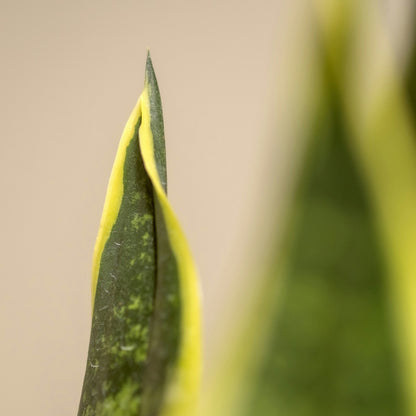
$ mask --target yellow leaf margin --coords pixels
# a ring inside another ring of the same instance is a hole
[[[171,247],[177,263],[179,279],[181,303],[181,327],[180,342],[176,367],[173,374],[168,382],[161,413],[162,416],[184,416],[192,413],[197,403],[201,372],[201,344],[200,291],[198,285],[197,274],[190,250],[183,232],[164,191],[157,171],[151,126],[150,103],[149,94],[151,87],[146,78],[144,89],[125,126],[118,149],[110,178],[101,221],[93,256],[92,289],[92,306],[94,302],[102,253],[118,215],[123,195],[123,170],[127,148],[134,136],[137,124],[141,117],[141,123],[139,129],[139,143],[144,165],[153,186],[155,198],[159,201],[165,222]]]

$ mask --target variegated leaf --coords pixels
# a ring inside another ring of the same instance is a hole
[[[146,67],[145,87],[126,125],[119,146],[110,179],[94,255],[92,292],[93,296],[93,311],[91,337],[87,365],[78,416],[126,416],[185,415],[192,410],[197,397],[200,368],[200,336],[199,295],[195,267],[185,238],[167,198],[166,164],[163,119],[159,90],[151,60],[148,55]]]

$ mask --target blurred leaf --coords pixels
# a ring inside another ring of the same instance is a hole
[[[289,215],[284,243],[276,252],[276,257],[281,264],[275,264],[266,282],[266,290],[275,294],[268,313],[272,313],[265,344],[257,353],[259,357],[250,374],[252,387],[247,393],[245,411],[239,414],[279,415],[401,415],[403,406],[394,339],[389,312],[385,262],[369,197],[347,139],[349,133],[344,120],[343,113],[334,85],[325,80],[326,85],[319,92],[319,108],[316,112],[297,190]]]
[[[374,21],[374,10],[365,8],[362,2],[336,2],[317,0],[320,27],[313,27],[317,35],[318,76],[314,83],[315,97],[310,108],[311,123],[304,127],[307,142],[296,189],[288,214],[282,243],[276,243],[270,269],[263,281],[263,290],[242,334],[228,356],[233,363],[216,377],[227,381],[222,385],[225,391],[212,414],[228,416],[271,415],[298,416],[329,415],[415,415],[416,364],[416,290],[414,248],[416,244],[416,162],[413,132],[399,87],[400,83],[389,62],[386,42]],[[315,69],[305,62],[305,67],[313,73]],[[209,398],[213,402],[220,387]]]
[[[413,119],[416,119],[416,31],[413,27],[413,32],[411,38],[409,58],[405,73],[405,85],[407,97],[409,101],[410,105],[409,106],[412,112]]]
[[[347,58],[344,73],[337,69],[335,61],[331,62],[337,86],[343,99],[343,107],[350,130],[349,142],[366,186],[385,259],[388,295],[393,320],[395,341],[399,355],[398,365],[404,396],[406,400],[406,412],[410,415],[416,414],[416,281],[415,277],[416,261],[414,250],[416,242],[416,139],[414,113],[404,93],[404,83],[392,54],[390,41],[380,15],[379,2],[352,0],[350,23],[348,30],[348,43],[342,53]],[[331,38],[337,35],[332,31],[326,29],[331,25],[323,19],[320,25],[325,35],[324,40],[328,54],[333,55]],[[338,2],[339,13],[344,13],[344,2]]]
[[[166,162],[162,111],[159,91],[150,57],[148,55],[144,90],[125,127],[117,153],[111,176],[94,254],[93,275],[93,312],[90,344],[86,371],[78,415],[126,416],[133,415],[185,415],[192,410],[198,391],[200,367],[200,339],[199,296],[194,265],[186,241],[166,196]]]

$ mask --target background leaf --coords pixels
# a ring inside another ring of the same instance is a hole
[[[273,247],[269,271],[262,279],[262,289],[256,307],[246,317],[246,328],[233,346],[228,357],[233,363],[217,379],[224,377],[227,385],[238,385],[220,397],[216,414],[233,415],[324,415],[386,415],[415,414],[415,315],[414,298],[416,291],[414,276],[415,219],[416,163],[412,125],[401,88],[401,81],[392,64],[389,47],[373,2],[334,2],[316,1],[316,17],[313,35],[316,40],[316,62],[303,63],[314,75],[314,95],[309,103],[310,121],[304,126],[303,133],[307,139],[295,193],[287,214],[285,232]]]

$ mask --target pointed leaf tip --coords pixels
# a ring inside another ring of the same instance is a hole
[[[153,68],[152,61],[150,53],[150,49],[147,49],[146,64],[146,72],[147,72],[149,67]]]
[[[200,330],[198,289],[196,271],[186,240],[166,195],[166,160],[162,109],[159,91],[149,52],[146,64],[146,76],[144,89],[128,121],[122,136],[111,176],[94,256],[93,283],[94,303],[90,344],[78,416],[120,414],[124,416],[150,415],[183,416],[191,414],[196,403],[200,371]]]
[[[149,51],[148,49],[146,62],[145,77],[145,84],[150,84],[150,85],[154,83],[157,84],[156,78],[152,61],[150,53],[150,49]]]

